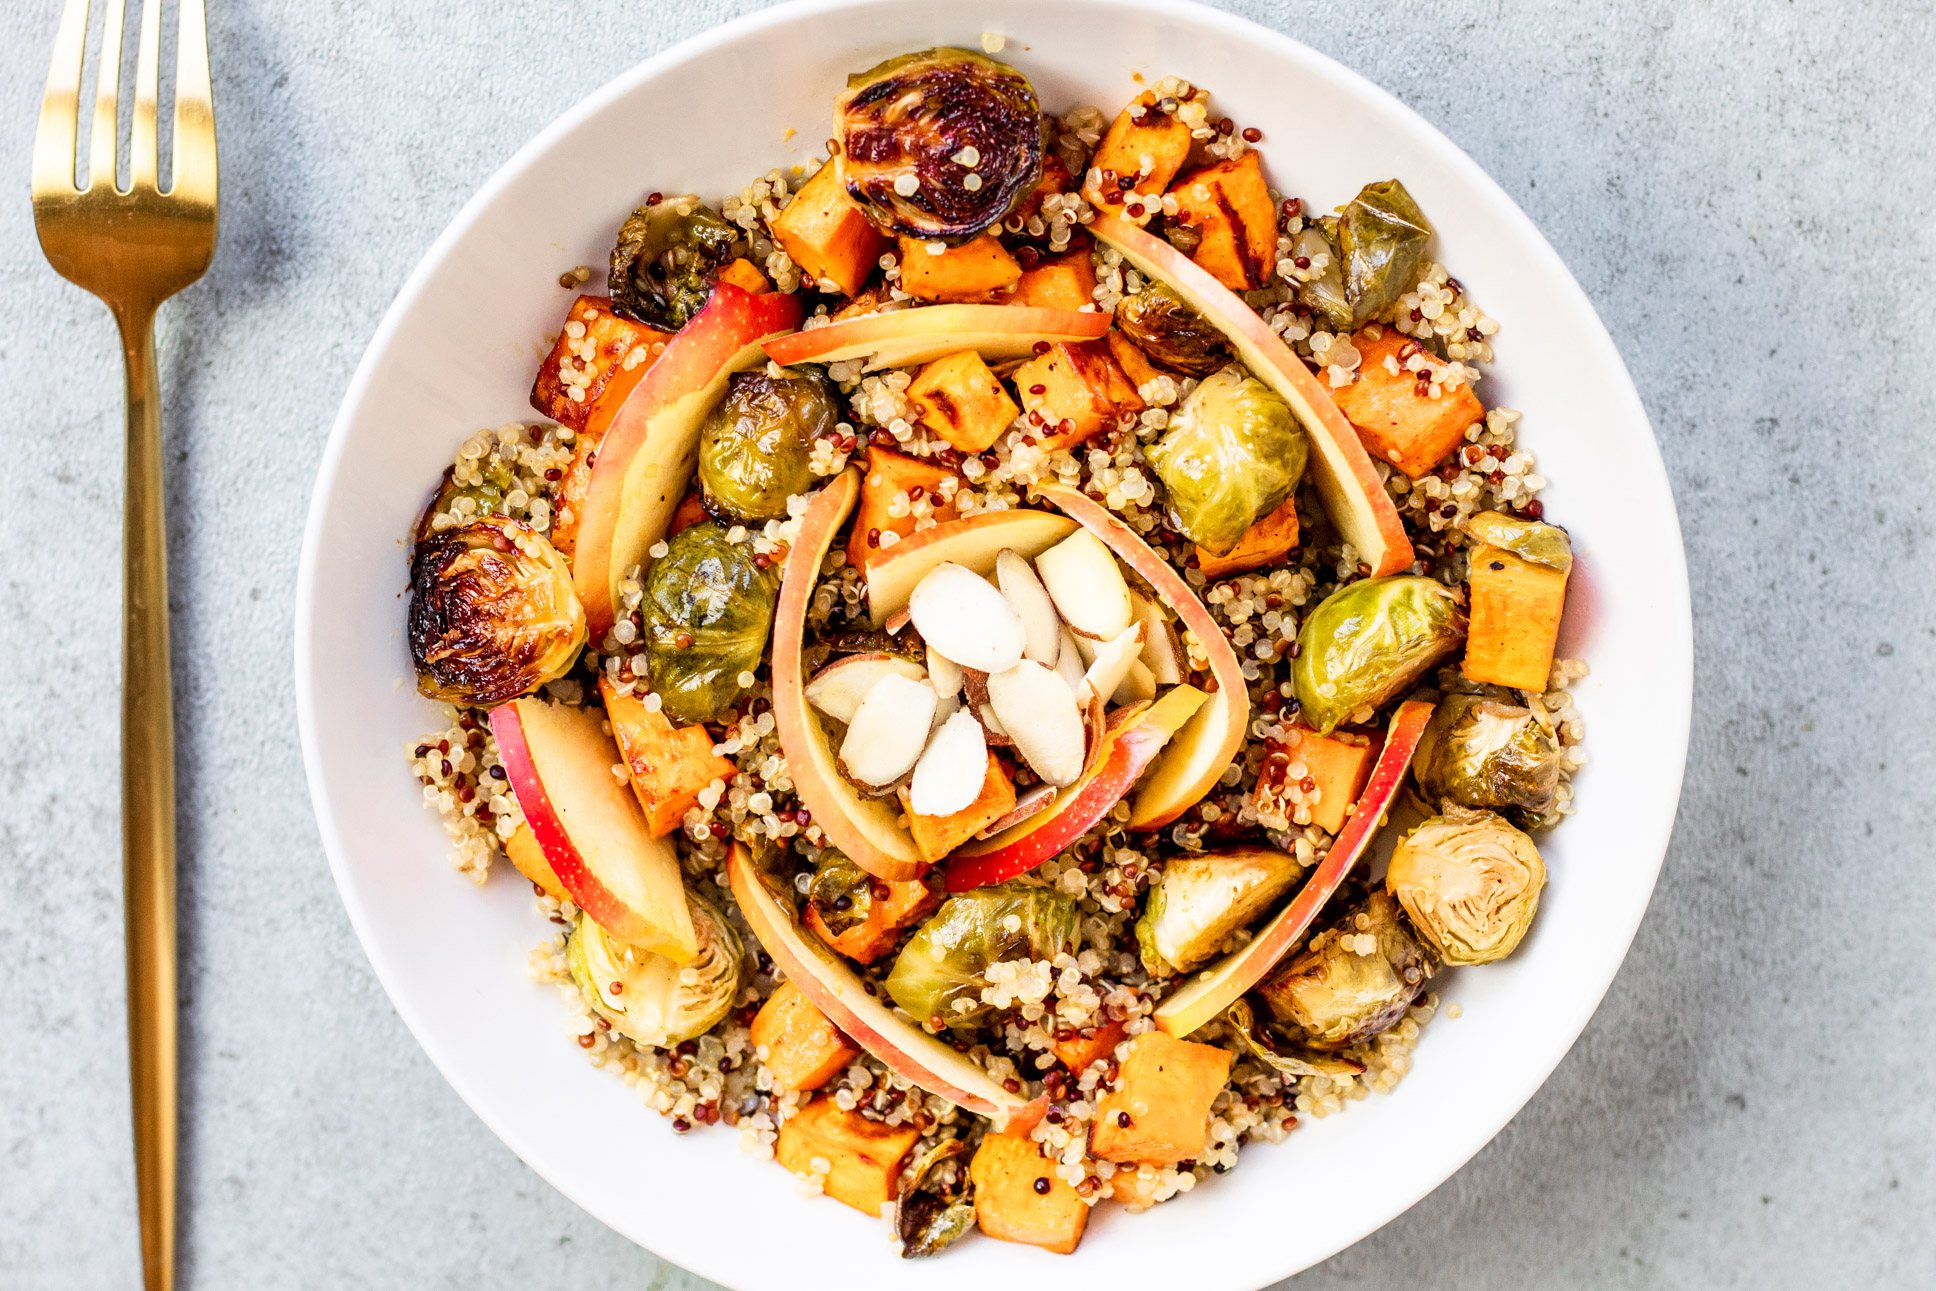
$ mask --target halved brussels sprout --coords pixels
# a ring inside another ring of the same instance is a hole
[[[676,332],[706,305],[721,267],[730,259],[741,231],[692,196],[682,196],[639,207],[624,222],[610,260],[609,284],[613,308],[617,313],[658,328]]]
[[[1405,691],[1441,657],[1458,646],[1466,634],[1466,617],[1453,590],[1427,576],[1398,575],[1352,582],[1333,593],[1308,614],[1299,631],[1292,678],[1305,723],[1324,735],[1357,713],[1366,721],[1376,709]]]
[[[1227,336],[1215,325],[1187,305],[1174,290],[1164,283],[1151,281],[1135,294],[1122,298],[1114,314],[1117,327],[1157,365],[1187,376],[1202,378],[1229,363],[1231,354]]]
[[[1168,976],[1186,972],[1214,955],[1226,937],[1255,920],[1292,885],[1303,870],[1294,856],[1272,848],[1248,847],[1178,856],[1167,861],[1134,928],[1144,967],[1153,975]]]
[[[1345,1078],[1361,1074],[1366,1067],[1354,1060],[1307,1050],[1291,1050],[1277,1044],[1258,1023],[1248,999],[1240,998],[1226,1010],[1223,1021],[1240,1042],[1242,1049],[1284,1078],[1295,1080],[1316,1075]]]
[[[1050,888],[1011,882],[952,896],[914,935],[900,953],[884,985],[891,998],[914,1018],[953,1027],[976,1024],[992,1011],[980,998],[990,965],[1012,958],[1049,959],[1076,949],[1079,914],[1074,898]]]
[[[1281,1027],[1301,1037],[1315,1050],[1338,1051],[1377,1035],[1402,1019],[1435,970],[1429,955],[1403,924],[1397,904],[1384,892],[1375,892],[1335,924],[1314,936],[1304,951],[1269,978],[1257,991]]]
[[[1421,738],[1412,768],[1421,792],[1434,807],[1446,802],[1504,812],[1526,825],[1536,821],[1552,808],[1558,787],[1561,746],[1551,729],[1528,708],[1476,694],[1448,694],[1441,700]]]
[[[485,516],[461,526],[429,534],[418,541],[412,556],[408,632],[420,693],[439,701],[487,707],[508,701],[568,672],[588,635],[586,618],[566,562],[543,536],[527,526],[499,516]]]
[[[749,688],[740,678],[759,669],[777,604],[778,570],[759,566],[750,542],[731,543],[724,527],[713,521],[686,528],[668,540],[668,554],[654,562],[646,575],[643,610],[649,679],[669,719],[684,724],[713,720]]]
[[[837,936],[866,922],[873,899],[873,878],[845,855],[835,850],[828,850],[817,867],[806,894],[808,901],[818,912],[820,921],[831,935]]]
[[[1305,469],[1309,447],[1302,428],[1283,397],[1233,363],[1205,379],[1171,415],[1165,436],[1147,452],[1147,459],[1164,484],[1172,524],[1194,542],[1218,556],[1231,551],[1254,522],[1276,509],[1293,492]]]
[[[698,943],[697,956],[684,966],[642,947],[615,939],[590,917],[580,915],[565,952],[570,973],[591,1007],[621,1034],[643,1045],[665,1048],[701,1036],[729,1013],[741,985],[744,955],[741,939],[722,913],[707,900],[688,891],[687,898]]]
[[[1570,572],[1573,560],[1570,538],[1566,531],[1556,526],[1510,516],[1497,512],[1479,512],[1467,521],[1468,534],[1479,542],[1508,551],[1526,561],[1564,573]]]
[[[1345,262],[1345,288],[1352,305],[1354,323],[1360,325],[1383,316],[1415,284],[1424,249],[1435,230],[1400,181],[1395,179],[1367,185],[1340,213],[1337,236]]]
[[[891,233],[955,246],[970,241],[1003,219],[1036,185],[1042,174],[1046,122],[1031,82],[1020,71],[979,52],[956,48],[935,48],[893,58],[848,79],[848,88],[836,101],[833,117],[841,179],[849,195],[875,225]]]
[[[1533,921],[1545,878],[1544,862],[1531,839],[1497,814],[1452,806],[1413,829],[1396,846],[1388,868],[1386,887],[1404,908],[1417,932],[1448,964],[1467,965],[1490,963],[1512,953]]]
[[[1345,290],[1342,255],[1318,225],[1310,225],[1298,233],[1293,242],[1292,257],[1307,259],[1315,273],[1296,288],[1298,300],[1318,315],[1336,332],[1350,331],[1353,324],[1353,311]]]
[[[836,389],[820,367],[802,367],[774,376],[762,369],[733,373],[725,395],[701,427],[697,473],[707,511],[719,519],[746,521],[785,520],[790,496],[810,492],[816,482],[809,464],[815,439],[832,434],[839,419]]]
[[[962,1139],[948,1138],[936,1143],[907,1171],[894,1210],[894,1228],[902,1243],[903,1258],[919,1258],[937,1254],[965,1234],[975,1223],[974,1190],[968,1167],[968,1146]]]

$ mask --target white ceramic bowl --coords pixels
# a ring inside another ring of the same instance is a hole
[[[1433,1024],[1401,1089],[1246,1153],[1240,1169],[1140,1217],[1102,1206],[1074,1262],[1084,1280],[1124,1286],[1259,1287],[1322,1260],[1412,1205],[1481,1148],[1537,1089],[1582,1029],[1618,968],[1647,903],[1671,828],[1683,766],[1691,690],[1691,635],[1684,558],[1664,468],[1628,374],[1586,298],[1538,230],[1469,158],[1385,92],[1286,37],[1212,10],[1153,0],[977,0],[972,4],[837,0],[780,7],[722,27],[646,62],[576,106],[495,174],[431,248],[385,317],[350,386],[323,460],[304,539],[296,621],[296,681],[303,750],[323,841],[354,926],[399,1012],[457,1091],[525,1162],[602,1221],[676,1263],[736,1288],[852,1288],[906,1278],[937,1289],[1027,1284],[1074,1271],[1036,1250],[978,1238],[918,1266],[897,1261],[879,1226],[830,1201],[801,1199],[785,1171],[739,1154],[730,1129],[678,1137],[615,1078],[589,1067],[563,1032],[558,999],[523,978],[525,951],[548,931],[509,866],[479,891],[448,869],[444,834],[402,765],[404,742],[436,725],[435,707],[415,696],[403,634],[406,531],[457,444],[475,429],[533,416],[526,401],[541,343],[568,301],[556,274],[575,263],[602,265],[619,221],[647,189],[727,194],[770,166],[808,158],[827,136],[829,105],[845,74],[899,51],[998,33],[1054,111],[1084,101],[1112,111],[1133,92],[1132,76],[1178,75],[1211,88],[1219,111],[1260,129],[1275,185],[1327,210],[1369,181],[1399,175],[1439,229],[1439,255],[1503,326],[1484,397],[1524,410],[1523,435],[1550,479],[1549,514],[1570,529],[1580,555],[1564,649],[1593,665],[1576,694],[1588,720],[1593,765],[1577,780],[1579,813],[1544,844],[1552,875],[1533,934],[1510,962],[1457,975],[1448,991],[1465,1013]]]

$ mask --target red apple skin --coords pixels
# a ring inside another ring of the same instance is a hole
[[[1089,227],[1093,235],[1126,254],[1138,268],[1174,286],[1232,338],[1253,374],[1284,395],[1315,440],[1312,458],[1313,479],[1333,521],[1377,577],[1401,572],[1415,560],[1400,517],[1358,436],[1325,387],[1271,329],[1243,301],[1171,244],[1116,216],[1100,213]]]
[[[803,308],[798,294],[768,292],[755,296],[730,283],[717,284],[706,306],[675,335],[618,411],[598,448],[582,507],[573,560],[575,589],[585,608],[594,642],[613,624],[616,589],[630,565],[639,563],[648,547],[663,536],[664,527],[690,479],[696,452],[698,426],[711,401],[700,407],[697,398],[733,368],[748,366],[763,356],[759,343],[798,326]],[[619,531],[628,484],[659,493],[657,530],[628,535]],[[632,480],[635,460],[641,452],[652,452],[657,473],[646,480]]]
[[[766,345],[766,355],[781,365],[827,360],[845,350],[859,355],[885,343],[932,338],[932,343],[910,353],[893,355],[892,366],[903,366],[972,348],[991,358],[1017,357],[1030,352],[1037,341],[1085,341],[1103,336],[1111,324],[1111,314],[1004,305],[954,304],[917,307],[845,320],[773,340]]]
[[[1045,1096],[1032,1099],[1006,1091],[992,1076],[944,1042],[895,1014],[888,1005],[868,994],[853,971],[799,922],[767,891],[745,847],[735,843],[728,861],[728,877],[737,903],[761,945],[794,985],[850,1039],[898,1074],[919,1087],[973,1113],[994,1119],[998,1131],[1025,1134],[1039,1121],[1048,1104]]]
[[[1376,836],[1401,785],[1434,706],[1426,702],[1411,701],[1401,704],[1392,717],[1381,753],[1351,816],[1324,859],[1293,900],[1246,945],[1188,981],[1160,1004],[1154,1016],[1159,1030],[1183,1038],[1215,1018],[1263,978],[1300,939]]]

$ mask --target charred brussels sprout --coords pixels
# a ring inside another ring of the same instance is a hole
[[[1549,727],[1528,708],[1475,694],[1449,694],[1442,699],[1423,733],[1412,768],[1422,794],[1434,806],[1447,802],[1504,812],[1522,824],[1531,825],[1553,808],[1559,779],[1560,744]]]
[[[899,56],[848,78],[848,87],[834,105],[834,133],[840,149],[835,161],[848,194],[876,226],[895,234],[954,245],[970,241],[1000,221],[1040,180],[1043,165],[1045,122],[1035,91],[1026,77],[1014,68],[978,52],[955,48],[937,48]]]
[[[1258,991],[1280,1027],[1321,1051],[1338,1051],[1373,1037],[1401,1020],[1435,969],[1428,953],[1404,926],[1397,904],[1384,892],[1375,892],[1331,927],[1314,936],[1305,950],[1267,980]]]
[[[703,308],[712,291],[720,267],[729,260],[741,232],[715,212],[688,195],[640,207],[625,221],[610,259],[610,290],[614,311],[652,326],[675,332]]]
[[[1297,637],[1298,652],[1292,667],[1292,679],[1305,723],[1324,735],[1357,713],[1365,721],[1381,706],[1404,691],[1466,636],[1466,618],[1454,591],[1429,577],[1399,575],[1350,583],[1330,595],[1306,617]]]
[[[1386,887],[1402,906],[1420,935],[1446,962],[1458,965],[1479,965],[1503,958],[1516,948],[1535,916],[1546,873],[1542,858],[1530,838],[1497,814],[1452,806],[1413,829],[1396,846],[1387,872]]]
[[[1353,311],[1345,290],[1342,255],[1320,227],[1312,224],[1299,232],[1293,241],[1292,258],[1308,261],[1308,268],[1299,270],[1300,283],[1296,289],[1298,300],[1321,317],[1337,332],[1349,331],[1354,323]]]
[[[836,389],[820,368],[799,368],[774,376],[763,369],[732,374],[725,396],[703,424],[699,443],[697,473],[706,507],[716,518],[756,522],[788,517],[788,497],[810,491],[815,482],[809,463],[814,439],[831,434],[839,419]]]
[[[522,695],[568,672],[587,636],[587,622],[565,561],[543,536],[521,523],[489,515],[462,526],[430,534],[417,542],[412,559],[408,633],[421,693],[435,700],[488,707]]]
[[[1136,934],[1142,961],[1151,974],[1166,976],[1186,972],[1212,956],[1232,933],[1252,922],[1289,888],[1303,870],[1294,856],[1272,848],[1249,847],[1176,857],[1167,862],[1136,923]]]
[[[806,894],[809,903],[817,910],[821,922],[830,934],[836,937],[867,921],[873,898],[873,878],[839,851],[828,850],[815,871]]]
[[[1305,469],[1309,447],[1303,431],[1283,397],[1233,363],[1203,380],[1171,416],[1166,434],[1146,455],[1165,487],[1170,518],[1177,529],[1213,554],[1223,555],[1233,549],[1253,523],[1277,508],[1293,492]]]
[[[1565,574],[1570,572],[1573,560],[1570,539],[1566,531],[1556,526],[1514,517],[1497,512],[1480,512],[1471,517],[1467,524],[1467,532],[1477,541],[1509,552],[1527,561]]]
[[[1230,362],[1231,349],[1223,332],[1189,306],[1166,284],[1152,281],[1135,294],[1122,299],[1114,315],[1118,328],[1158,365],[1187,376],[1204,377]]]
[[[1361,325],[1384,315],[1414,284],[1425,246],[1435,231],[1400,181],[1394,179],[1365,186],[1341,213],[1338,223],[1338,239],[1344,259],[1344,287],[1352,306],[1353,323]]]
[[[919,1258],[937,1254],[965,1234],[975,1224],[974,1191],[969,1175],[969,1147],[962,1139],[950,1138],[936,1143],[908,1170],[894,1208],[894,1227],[902,1243],[903,1258]]]
[[[1248,999],[1239,999],[1226,1010],[1223,1020],[1229,1031],[1237,1038],[1242,1050],[1283,1077],[1294,1080],[1310,1076],[1349,1077],[1362,1074],[1365,1065],[1353,1060],[1305,1049],[1288,1048],[1280,1044],[1256,1019],[1254,1011]]]
[[[712,1028],[729,1013],[741,984],[744,957],[741,939],[720,911],[706,900],[690,893],[686,894],[698,943],[696,958],[683,965],[647,949],[614,938],[588,916],[580,916],[567,945],[567,965],[574,980],[592,1008],[622,1034],[640,1044],[663,1048],[693,1039]]]
[[[981,991],[989,984],[988,969],[999,961],[1022,958],[1040,960],[1076,950],[1079,912],[1074,899],[1053,889],[1012,882],[952,896],[914,935],[899,955],[884,985],[893,1001],[918,1020],[957,1026],[977,1024],[991,1009],[981,999]]]
[[[713,521],[687,527],[669,540],[667,554],[653,563],[645,578],[644,615],[649,679],[669,719],[682,724],[712,721],[745,691],[740,675],[758,670],[775,612],[778,588],[777,572],[759,567],[750,543],[729,542],[726,529]]]

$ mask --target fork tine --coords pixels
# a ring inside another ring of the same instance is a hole
[[[171,192],[212,205],[216,202],[217,171],[215,134],[204,0],[179,0],[178,59],[175,90],[174,160]]]
[[[32,184],[35,196],[74,191],[80,86],[82,81],[89,0],[67,0],[57,33],[34,146]]]
[[[136,97],[132,120],[130,177],[133,190],[154,191],[158,185],[157,115],[159,92],[159,39],[161,0],[143,0],[137,62]]]
[[[125,0],[108,0],[98,61],[96,101],[92,130],[88,186],[91,190],[105,182],[110,189],[118,187],[116,154],[118,129],[118,93]]]

